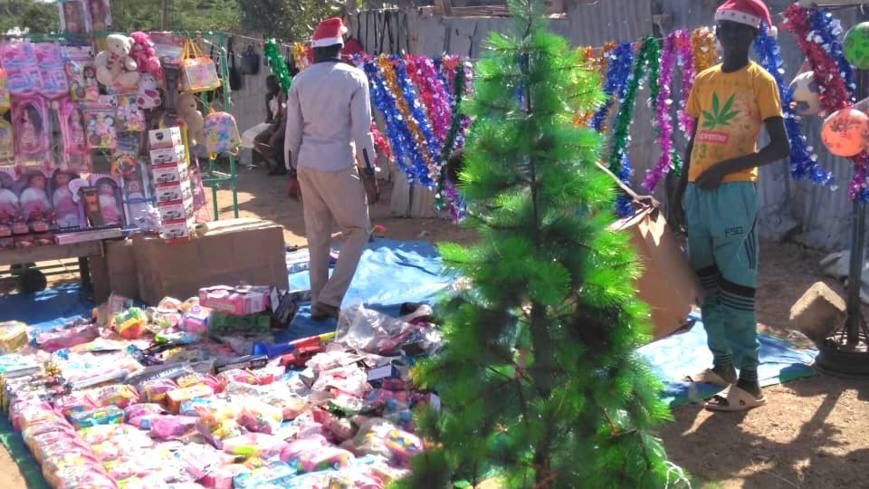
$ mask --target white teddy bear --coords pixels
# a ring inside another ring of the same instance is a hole
[[[137,71],[138,65],[129,55],[133,42],[132,38],[119,34],[110,34],[106,39],[107,49],[98,54],[95,61],[97,72],[97,80],[107,87],[126,89],[136,89],[141,75]]]

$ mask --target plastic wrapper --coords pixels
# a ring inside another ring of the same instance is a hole
[[[242,435],[242,430],[236,419],[238,412],[236,407],[228,405],[224,403],[224,405],[218,405],[205,409],[199,410],[199,421],[197,425],[197,432],[216,448],[223,449],[223,440],[240,436]]]
[[[248,472],[242,473],[234,478],[234,489],[260,489],[269,484],[279,487],[289,487],[296,475],[296,471],[284,464],[274,464]]]
[[[25,323],[14,321],[0,322],[0,354],[6,354],[20,351],[29,341],[29,329]]]
[[[173,380],[163,379],[160,379],[148,382],[143,384],[141,389],[143,394],[144,399],[151,403],[160,403],[165,402],[168,392],[178,388],[178,385]]]
[[[60,328],[47,331],[37,334],[35,338],[35,342],[38,347],[43,350],[52,353],[56,351],[92,341],[99,336],[97,325],[93,323],[87,323],[83,324],[75,324],[68,327]]]
[[[129,424],[141,429],[150,429],[150,419],[158,415],[165,414],[165,410],[160,404],[152,403],[145,403],[141,404],[134,404],[125,409],[124,413],[126,422]]]
[[[183,402],[198,398],[208,397],[214,394],[214,390],[209,386],[202,384],[198,384],[187,388],[181,388],[170,391],[167,394],[166,402],[168,409],[172,412],[176,413],[180,412],[181,405]]]
[[[419,312],[403,318],[394,318],[359,305],[355,305],[343,311],[340,316],[338,324],[336,342],[342,343],[353,349],[364,352],[388,356],[400,352],[401,348],[413,344],[414,353],[431,355],[437,352],[443,345],[443,338],[439,331],[425,323],[419,324],[410,322]]]
[[[115,406],[111,405],[105,407],[101,407],[93,410],[73,413],[69,419],[76,428],[86,428],[100,425],[117,424],[124,422],[124,411]]]
[[[159,415],[150,418],[150,432],[152,437],[159,440],[164,440],[179,439],[192,432],[195,428],[199,418],[187,416]]]
[[[365,372],[356,365],[349,365],[327,371],[321,373],[311,388],[314,392],[326,392],[330,390],[337,390],[350,395],[360,398],[364,398],[371,389],[367,381],[367,376]]]
[[[44,474],[47,482],[57,489],[118,489],[118,486],[114,479],[108,476],[97,463],[88,465],[68,468],[57,473],[49,474]]]
[[[123,409],[139,401],[139,394],[136,389],[128,385],[118,384],[114,384],[98,389],[93,395],[94,402],[99,406],[114,406]]]
[[[229,454],[242,457],[249,458],[253,457],[265,460],[269,460],[279,457],[288,444],[281,439],[277,437],[260,433],[249,433],[245,435],[227,439],[223,441],[223,451]]]
[[[246,398],[241,403],[241,411],[238,417],[239,424],[248,430],[255,433],[273,434],[277,432],[283,420],[283,411],[279,408],[268,405],[253,398]]]
[[[194,443],[187,445],[176,453],[176,456],[185,469],[195,481],[201,480],[221,467],[231,462],[232,457],[216,449],[209,445]],[[229,479],[231,489],[231,475]]]
[[[281,460],[297,470],[301,473],[316,472],[333,469],[335,470],[349,467],[355,458],[353,454],[346,450],[335,447],[329,444],[325,437],[315,435],[307,438],[300,439],[290,443],[281,453]]]
[[[373,418],[362,423],[358,433],[354,440],[353,452],[359,455],[370,455],[386,457],[399,467],[406,467],[410,459],[423,450],[422,440],[417,436],[398,428],[391,422],[385,419]]]

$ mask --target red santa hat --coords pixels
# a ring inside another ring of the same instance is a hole
[[[311,46],[315,48],[321,47],[325,47],[344,44],[343,35],[349,31],[344,24],[342,19],[338,17],[333,17],[320,22],[315,31],[312,37]]]
[[[747,25],[759,29],[762,22],[766,22],[768,26],[773,27],[772,19],[768,8],[762,0],[726,0],[725,3],[718,8],[715,15],[715,21],[729,21]]]

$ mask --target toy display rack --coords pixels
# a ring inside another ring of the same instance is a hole
[[[46,275],[67,273],[71,271],[66,267],[39,266],[40,263],[77,259],[81,284],[86,291],[91,288],[88,258],[103,255],[103,245],[101,240],[81,243],[45,246],[26,249],[0,250],[0,266],[9,266],[9,274],[18,279],[20,290],[24,292],[36,292],[46,287]],[[230,113],[232,108],[231,91],[228,83],[229,75],[229,66],[225,46],[227,35],[222,32],[169,32],[173,35],[201,41],[214,48],[219,76],[223,82],[220,88],[214,91],[198,94],[197,98],[206,109],[210,108],[215,99],[222,99],[223,110]],[[218,204],[218,189],[229,188],[232,193],[234,217],[239,217],[237,186],[238,182],[238,155],[228,155],[228,172],[220,168],[216,159],[209,159],[207,167],[201,167],[203,184],[211,189],[214,220],[220,220],[220,208]],[[35,42],[66,42],[75,43],[92,42],[96,44],[110,33],[73,34],[53,33],[51,34],[27,34],[19,36],[0,36],[0,39],[20,39]]]

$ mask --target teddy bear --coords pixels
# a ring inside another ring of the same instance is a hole
[[[143,74],[152,74],[157,80],[161,80],[163,76],[161,64],[154,45],[149,35],[143,32],[135,32],[130,35],[133,41],[133,44],[130,53],[131,58],[137,63],[139,72]]]
[[[181,93],[177,99],[177,113],[185,123],[188,129],[188,134],[191,140],[197,144],[204,144],[205,140],[204,131],[204,118],[202,114],[198,109],[196,97],[192,94],[188,93]]]
[[[107,49],[99,53],[95,60],[97,71],[97,80],[107,87],[130,89],[136,88],[140,77],[137,64],[129,55],[133,45],[132,38],[119,34],[109,34],[106,39]]]
[[[142,110],[153,109],[159,107],[162,105],[161,95],[158,89],[158,82],[154,75],[150,73],[145,73],[141,75],[139,83],[139,90],[137,100],[137,104]]]

